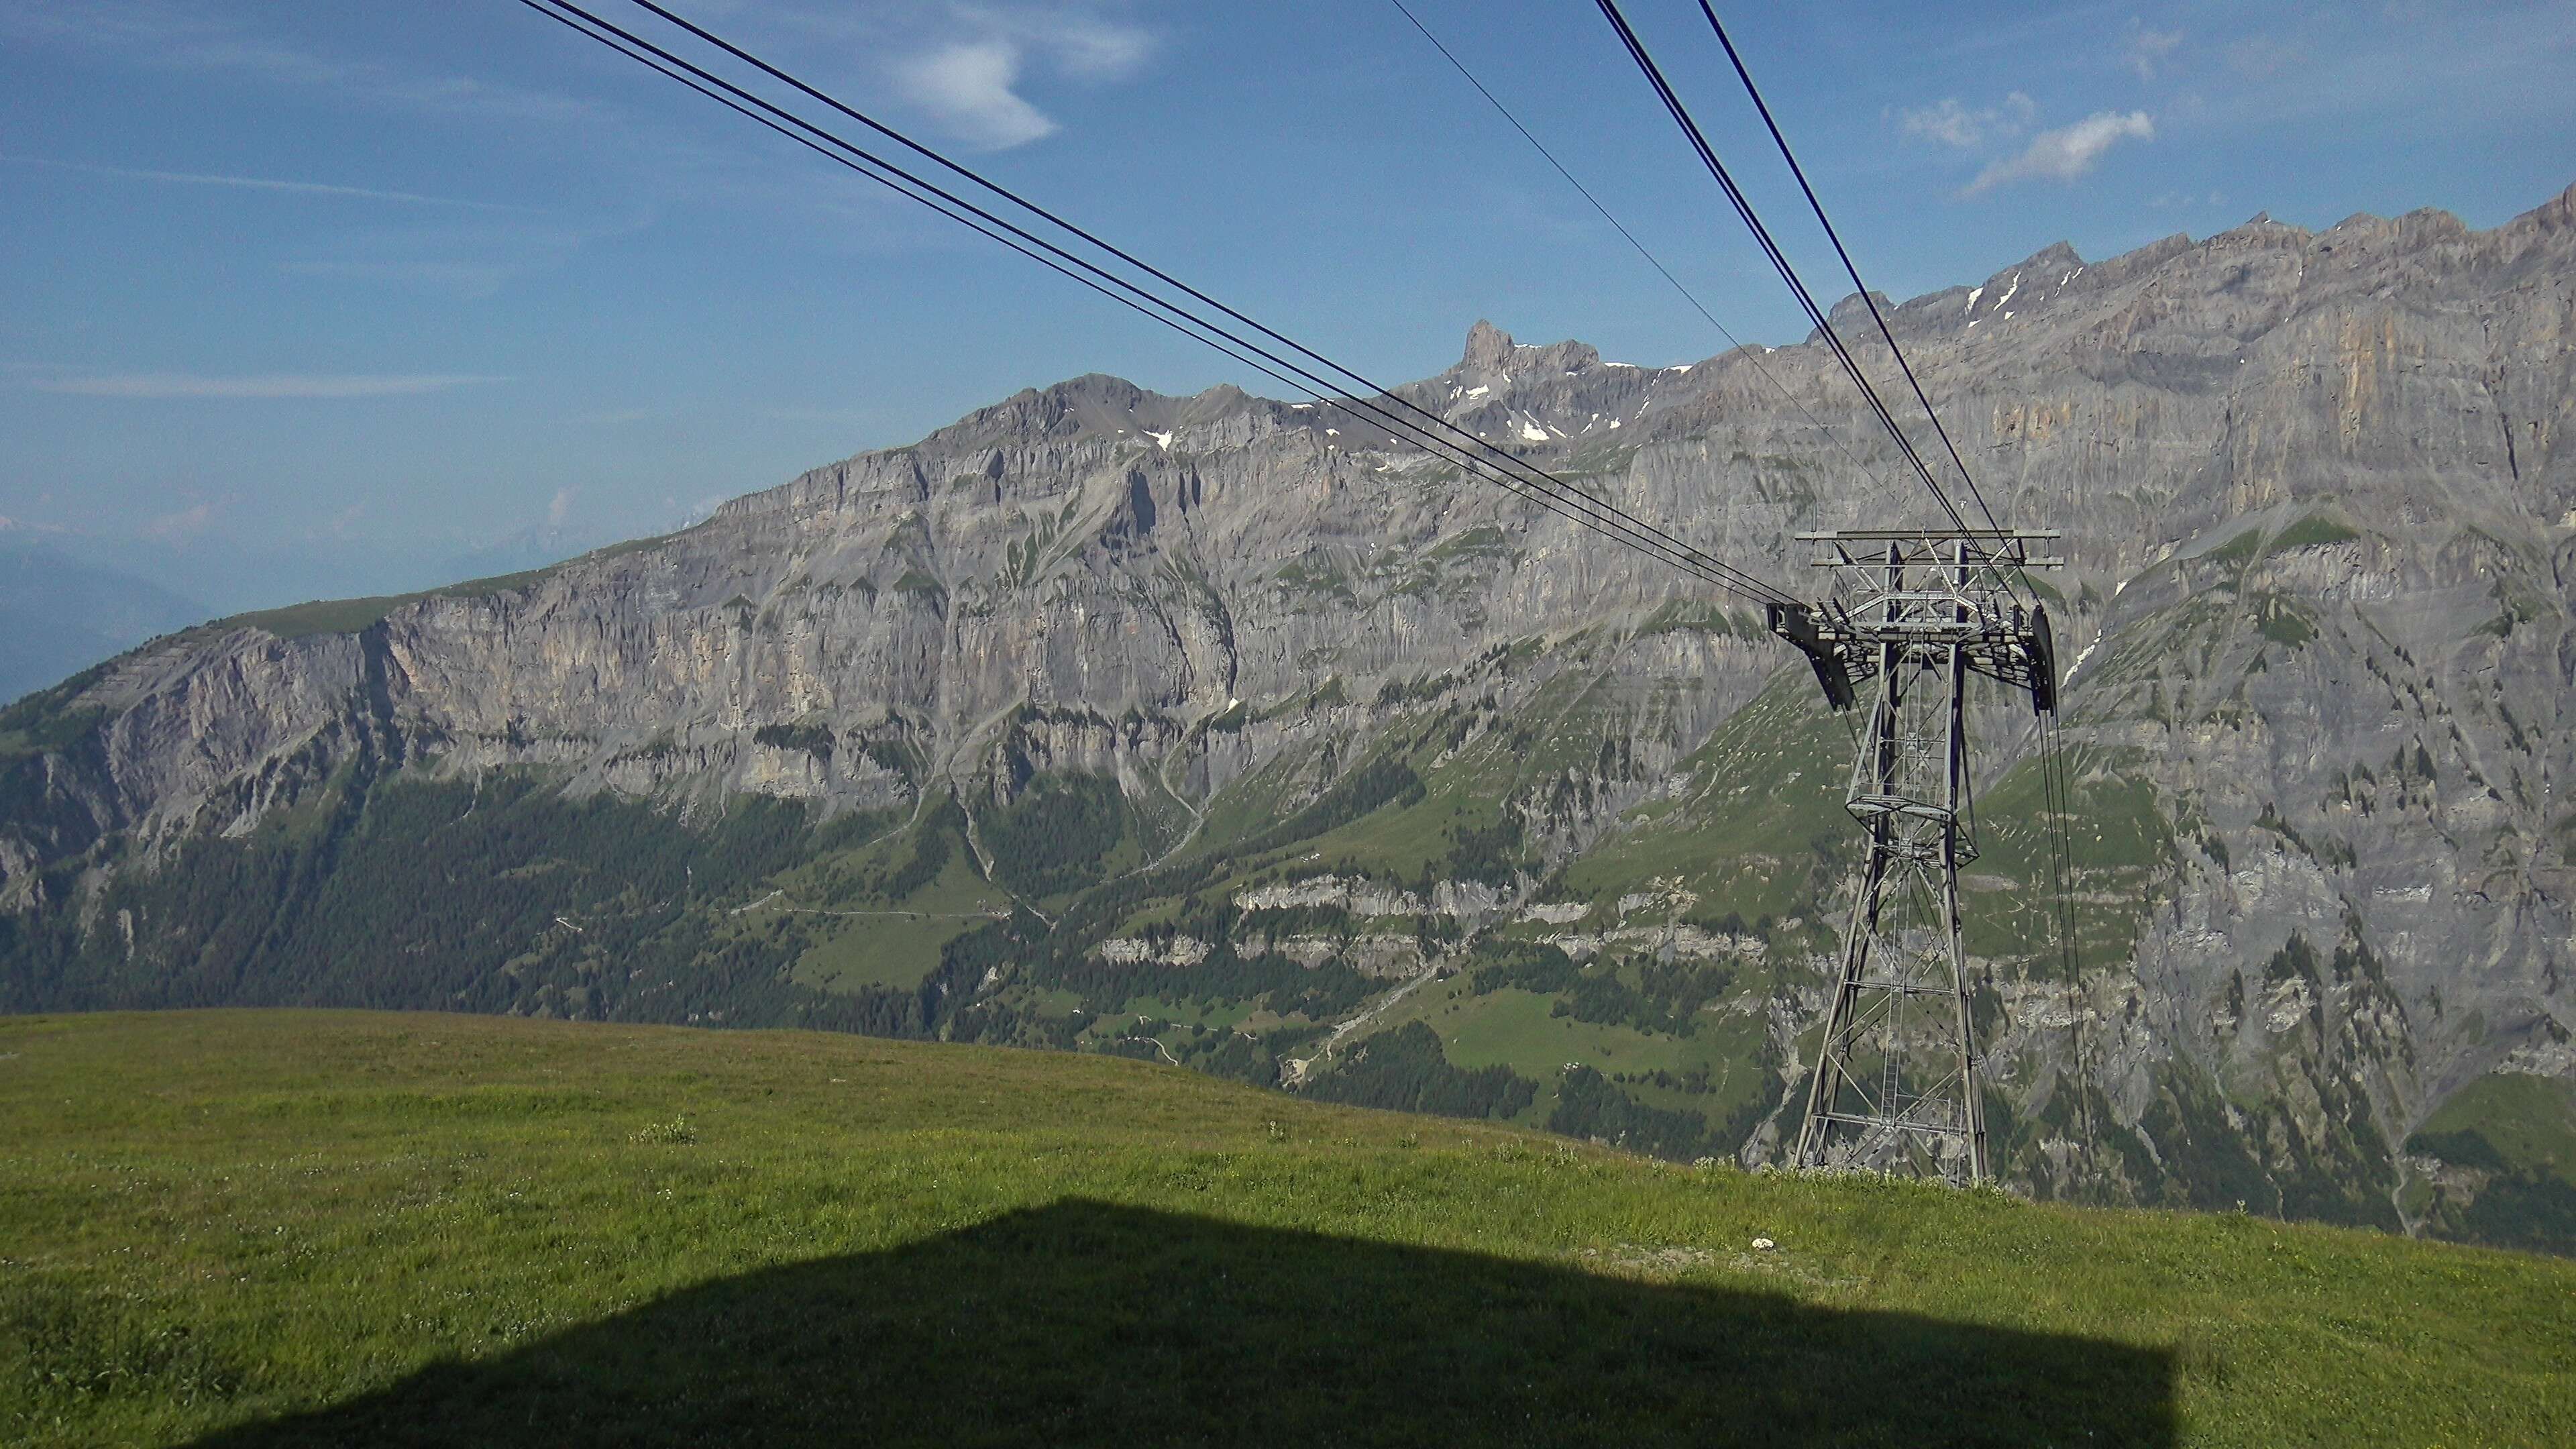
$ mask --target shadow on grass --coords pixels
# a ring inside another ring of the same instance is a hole
[[[2170,1356],[2113,1343],[1802,1305],[1777,1295],[1643,1282],[1473,1255],[1259,1228],[1086,1201],[1064,1201],[886,1252],[807,1262],[714,1282],[486,1360],[437,1364],[385,1390],[329,1409],[225,1432],[207,1445],[924,1444],[1170,1443],[1215,1445],[1548,1443],[2168,1445],[2175,1440]]]

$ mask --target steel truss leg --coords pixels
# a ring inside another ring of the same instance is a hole
[[[1963,937],[1958,868],[1971,851],[1960,826],[1969,802],[1964,720],[1965,662],[1957,646],[1923,650],[1887,645],[1879,672],[1881,692],[1853,774],[1853,809],[1869,827],[1869,847],[1856,875],[1855,895],[1836,988],[1827,1010],[1795,1159],[1799,1167],[1918,1171],[1966,1185],[1991,1178]]]

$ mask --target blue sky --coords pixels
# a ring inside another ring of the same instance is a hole
[[[572,36],[511,0],[0,0],[0,517],[228,608],[429,583],[460,562],[665,529],[706,505],[860,449],[900,443],[1021,387],[1103,370],[1173,393],[1255,377]],[[1723,346],[1383,0],[1252,3],[675,0],[673,5],[991,172],[1252,313],[1390,382],[1448,366],[1478,316],[1530,341],[1579,336],[1623,361],[1688,361]],[[2434,205],[2492,226],[2576,180],[2576,3],[1931,5],[1855,2],[1721,7],[1873,285],[1900,296],[1978,279],[2061,238],[2097,259],[2176,231],[2206,236],[2260,211],[2307,226]],[[1408,0],[1419,15],[1745,339],[1780,342],[1805,330],[1587,0]],[[1628,0],[1627,9],[1824,295],[1841,294],[1689,0]]]

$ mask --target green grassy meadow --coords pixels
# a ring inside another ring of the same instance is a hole
[[[2249,1218],[2073,1209],[1873,1180],[1804,1179],[1660,1164],[1496,1126],[1329,1107],[1131,1060],[818,1034],[703,1031],[437,1015],[257,1011],[0,1018],[0,1440],[12,1444],[1130,1443],[2566,1444],[2576,1436],[2576,1263]]]

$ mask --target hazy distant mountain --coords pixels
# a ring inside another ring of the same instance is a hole
[[[146,580],[74,559],[25,529],[0,529],[0,704],[51,684],[153,637],[205,619],[212,611]]]
[[[543,525],[470,546],[459,539],[213,532],[180,541],[117,536],[58,536],[50,540],[59,560],[109,575],[158,580],[165,591],[204,603],[196,618],[287,607],[313,600],[404,595],[460,580],[523,572],[565,560],[614,539],[595,531]]]
[[[1856,833],[1842,809],[1851,738],[1755,613],[1333,410],[1218,390],[1174,399],[1095,375],[1003,400],[911,446],[861,455],[731,503],[692,529],[435,596],[275,610],[139,650],[84,687],[0,715],[0,1008],[329,1001],[652,1020],[815,1025],[1148,1055],[1353,1100],[1516,1119],[1677,1156],[1777,1161],[1832,974]],[[2090,263],[2063,245],[1887,312],[2002,520],[2061,527],[2071,568],[2046,580],[2065,661],[2075,954],[2061,950],[2028,709],[1986,708],[1971,930],[1998,1166],[2031,1194],[2230,1208],[2576,1249],[2576,814],[2554,794],[2576,757],[2576,190],[2488,232],[2436,211],[2307,231],[2267,220]],[[1819,342],[1644,369],[1476,327],[1457,366],[1402,393],[1780,584],[1814,587],[1795,533],[1929,515]],[[1887,371],[1852,298],[1837,309],[1865,362]]]
[[[615,540],[594,532],[557,525],[539,525],[449,557],[441,573],[440,581],[487,578],[529,571],[558,563]]]

